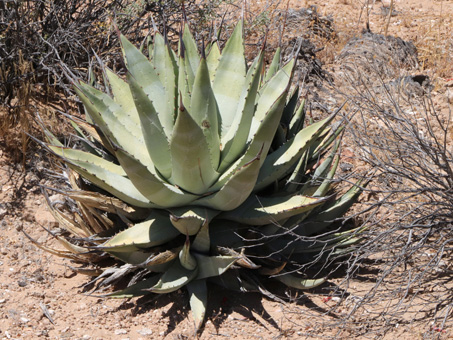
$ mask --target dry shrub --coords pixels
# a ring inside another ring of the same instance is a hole
[[[119,30],[138,45],[145,35],[153,32],[155,27],[162,31],[163,25],[171,38],[176,34],[182,16],[181,7],[177,1],[151,0],[132,1],[124,0],[109,2],[98,0],[89,1],[79,0],[63,1],[25,0],[23,1],[0,1],[0,103],[0,116],[1,120],[0,133],[2,148],[11,152],[15,160],[26,158],[27,138],[28,133],[36,135],[39,130],[33,130],[33,114],[39,111],[44,120],[53,119],[56,112],[69,110],[67,106],[74,99],[70,82],[64,73],[64,69],[70,70],[76,76],[85,80],[92,61],[96,53],[111,66],[119,60],[120,53],[116,31],[112,23],[115,22]],[[197,30],[205,30],[221,1],[204,1],[186,0],[186,16],[196,25]],[[58,127],[62,124],[57,121],[46,121],[46,125]],[[56,134],[61,135],[65,131],[57,130]]]
[[[356,75],[346,74],[342,81],[350,86],[344,94],[349,99],[349,109],[354,113],[345,142],[356,151],[356,163],[364,163],[369,170],[368,176],[370,183],[362,200],[363,210],[360,217],[367,229],[365,242],[345,262],[344,277],[335,289],[330,288],[330,296],[338,297],[338,302],[333,304],[328,312],[339,317],[334,323],[338,330],[334,337],[349,336],[359,336],[379,338],[396,338],[397,334],[417,334],[424,339],[446,339],[452,336],[453,294],[452,266],[453,252],[453,165],[452,109],[440,109],[433,104],[429,86],[423,86],[424,93],[408,93],[404,81],[395,84],[384,79],[381,70],[375,69],[373,74],[365,75],[358,83]],[[380,81],[379,87],[367,81],[370,75]]]

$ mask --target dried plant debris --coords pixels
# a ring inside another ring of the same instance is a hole
[[[421,97],[428,94],[432,90],[433,86],[428,75],[419,74],[415,75],[402,76],[395,79],[391,81],[380,87],[381,90],[389,91],[393,93],[402,95],[406,99],[417,97]],[[379,89],[376,91],[379,92]]]
[[[298,65],[296,70],[295,79],[304,84],[310,84],[320,88],[322,81],[327,80],[332,81],[331,77],[324,69],[321,61],[317,54],[324,49],[324,42],[336,38],[333,18],[330,16],[323,16],[319,14],[316,6],[310,6],[296,10],[291,8],[283,14],[285,23],[285,36],[287,36],[287,43],[282,45],[283,55],[284,59],[288,60],[298,53]]]
[[[297,10],[291,8],[289,9],[286,17],[288,29],[297,28],[303,34],[307,36],[312,35],[316,35],[323,38],[331,39],[336,36],[334,26],[334,19],[330,16],[323,16],[318,13],[317,6],[311,6]]]
[[[383,77],[393,77],[395,70],[404,69],[409,70],[418,67],[418,56],[416,46],[411,42],[405,41],[398,37],[386,36],[368,31],[363,31],[361,36],[352,38],[341,51],[337,59],[341,66],[346,70],[357,75],[364,73],[376,72]]]
[[[324,70],[321,60],[317,57],[317,53],[324,49],[322,48],[317,48],[311,40],[300,37],[296,37],[292,39],[283,51],[284,58],[290,60],[296,53],[297,55],[298,63],[295,72],[295,79],[304,84],[312,83],[317,87],[321,86],[322,80],[331,80],[331,77],[328,72]]]

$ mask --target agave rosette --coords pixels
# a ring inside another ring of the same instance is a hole
[[[242,35],[242,24],[239,23],[221,52],[216,42],[203,49],[201,53],[187,25],[181,35],[178,54],[172,50],[164,37],[157,32],[149,49],[149,59],[124,37],[120,36],[127,71],[124,78],[104,67],[105,92],[80,81],[76,82],[75,89],[86,110],[87,122],[73,121],[83,149],[63,146],[48,130],[46,147],[63,160],[79,179],[70,174],[72,189],[66,194],[77,206],[77,213],[73,214],[53,206],[52,211],[63,227],[77,237],[69,238],[58,237],[68,251],[52,251],[58,255],[93,261],[108,254],[127,264],[89,273],[102,274],[93,281],[107,286],[121,277],[133,275],[128,287],[109,296],[129,297],[150,293],[167,293],[186,287],[190,295],[190,302],[198,328],[204,318],[207,301],[207,280],[233,288],[266,292],[260,277],[273,277],[294,288],[310,288],[322,283],[323,279],[308,279],[294,272],[294,264],[303,263],[327,250],[340,252],[358,240],[352,231],[333,233],[318,239],[303,239],[323,232],[337,218],[343,215],[361,192],[358,184],[339,198],[328,195],[339,158],[337,154],[341,129],[332,132],[330,126],[335,114],[305,127],[304,102],[298,104],[299,89],[289,90],[296,59],[281,66],[279,49],[265,72],[263,51],[247,66]]]

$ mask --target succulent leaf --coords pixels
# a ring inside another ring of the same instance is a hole
[[[264,84],[265,83],[269,81],[276,73],[279,69],[281,56],[281,48],[279,47],[278,46],[274,54],[271,64],[270,64],[265,76],[263,79]]]
[[[171,135],[174,123],[174,114],[168,106],[167,101],[161,99],[166,98],[165,89],[156,72],[153,65],[149,61],[139,50],[122,35],[120,38],[128,70],[131,74],[141,86],[155,106],[156,112],[161,113],[159,117],[162,126],[167,136],[170,137]]]
[[[105,251],[124,252],[128,252],[136,250],[143,249],[163,244],[171,240],[180,235],[179,231],[175,229],[167,217],[162,214],[155,213],[147,220],[137,224],[117,234],[100,246],[98,248]]]
[[[217,246],[234,249],[239,249],[244,247],[244,238],[240,235],[243,235],[248,229],[249,231],[249,226],[241,224],[237,222],[226,220],[219,219],[216,222],[215,228],[210,228],[209,235],[211,244]]]
[[[290,95],[289,94],[289,99],[284,109],[282,116],[281,123],[280,125],[285,127],[286,133],[287,133],[289,129],[290,124],[294,114],[295,114],[299,98],[299,86],[296,86],[292,91]]]
[[[359,181],[337,200],[327,203],[322,207],[322,211],[317,212],[314,216],[308,219],[301,225],[295,230],[299,235],[303,230],[303,235],[307,236],[323,231],[327,227],[332,224],[335,220],[343,216],[344,214],[353,204],[362,191]]]
[[[198,52],[198,48],[189,27],[187,23],[185,23],[182,39],[184,43],[185,53],[185,62],[186,60],[185,69],[189,78],[190,89],[192,89],[192,83],[193,85],[195,75],[196,75],[200,60],[200,56]]]
[[[299,106],[292,117],[292,118],[289,125],[289,130],[287,135],[288,139],[292,137],[298,133],[303,127],[304,126],[305,114],[306,113],[305,108],[305,99],[303,99]]]
[[[273,105],[258,128],[245,153],[226,170],[222,174],[219,179],[209,190],[218,190],[226,184],[237,171],[253,160],[257,154],[260,154],[260,167],[270,148],[282,111],[285,100],[285,96],[283,93],[280,98]]]
[[[170,178],[172,173],[172,161],[169,149],[170,151],[169,139],[162,126],[160,120],[152,102],[134,77],[128,74],[128,80],[130,88],[138,113],[141,123],[144,140],[148,154],[157,170],[161,172],[166,178]]]
[[[108,79],[108,83],[112,91],[114,97],[114,101],[118,103],[125,112],[125,113],[137,127],[140,127],[140,118],[139,118],[136,106],[134,104],[134,100],[131,91],[127,82],[122,79],[112,71],[106,68],[105,71]],[[143,139],[141,135],[139,136]]]
[[[190,109],[191,103],[191,93],[192,89],[189,86],[189,82],[188,77],[186,71],[185,61],[184,57],[180,54],[178,65],[179,65],[178,80],[178,91],[179,101],[178,108],[179,110],[184,109]]]
[[[216,41],[211,46],[211,48],[208,55],[206,59],[209,72],[210,80],[211,84],[212,83],[215,77],[215,75],[219,62],[221,54],[219,47]]]
[[[144,265],[149,270],[153,272],[165,272],[173,262],[177,258],[182,247],[166,250],[157,254],[153,254],[149,256]]]
[[[331,151],[330,155],[325,158],[316,168],[310,180],[305,183],[302,188],[301,191],[314,196],[321,197],[325,195],[330,188],[330,184],[336,171],[338,164],[339,158],[335,156],[340,144],[338,141]],[[336,161],[332,167],[332,164],[336,157]]]
[[[334,163],[330,170],[325,177],[321,184],[321,185],[318,186],[316,190],[313,194],[313,196],[317,197],[321,197],[325,195],[330,189],[332,181],[333,183],[333,178],[335,174],[337,168],[339,164],[340,158],[341,157],[337,156],[336,155]]]
[[[197,266],[197,262],[193,255],[190,252],[190,241],[187,235],[186,241],[184,245],[179,254],[179,259],[182,266],[186,269],[190,270],[194,270]]]
[[[174,54],[162,35],[160,33],[156,33],[154,37],[152,65],[156,68],[156,72],[165,90],[165,99],[167,107],[167,111],[173,116],[173,121],[176,117],[178,92],[177,94],[177,66]]]
[[[292,76],[293,71],[296,64],[294,59],[292,59],[281,69],[260,89],[259,94],[256,105],[257,105],[254,120],[259,122],[262,121],[269,111],[272,106],[283,93],[286,94],[288,90]],[[252,129],[251,136],[252,136],[254,131]],[[285,97],[285,105],[286,103],[286,95]]]
[[[180,109],[174,128],[174,131],[170,143],[170,149],[173,167],[171,180],[179,185],[183,189],[191,193],[198,194],[204,194],[213,183],[215,182],[219,175],[212,165],[208,143],[202,129],[185,109]]]
[[[237,112],[236,113],[230,129],[228,131],[222,138],[222,143],[223,147],[222,154],[222,163],[220,164],[219,171],[223,171],[235,161],[243,152],[246,146],[246,142],[249,134],[255,109],[255,103],[258,91],[260,77],[260,73],[263,63],[263,53],[260,53],[251,66],[247,73],[245,84],[238,102]]]
[[[238,259],[237,257],[229,256],[207,256],[200,254],[194,254],[198,264],[198,273],[195,279],[199,280],[215,276],[220,276],[232,266]]]
[[[323,279],[302,279],[290,274],[286,274],[284,275],[276,276],[275,278],[286,285],[297,289],[310,289],[318,286],[322,284],[327,280]]]
[[[157,283],[153,287],[146,289],[142,289],[145,291],[149,291],[155,293],[161,294],[168,293],[175,291],[181,288],[187,284],[191,281],[197,276],[198,270],[190,270],[183,267],[179,261],[175,261],[171,267],[165,272],[163,274]]]
[[[313,124],[302,130],[293,138],[283,145],[278,149],[266,157],[261,170],[255,187],[255,191],[262,189],[276,180],[281,178],[289,172],[304,152],[311,144],[312,140],[318,136],[334,118],[334,115],[331,116],[319,122]]]
[[[179,208],[174,208],[170,209],[170,219],[173,226],[177,229],[183,234],[191,236],[198,234],[202,225],[210,220],[219,214],[220,212],[216,210],[213,210],[201,207],[191,206]]]
[[[209,253],[211,245],[210,241],[209,226],[209,221],[210,220],[206,219],[201,227],[194,240],[192,247],[194,250],[200,253]]]
[[[126,177],[123,169],[116,165],[99,157],[83,151],[49,145],[48,148],[54,153],[64,159],[70,167],[90,181],[113,195],[134,206],[146,208],[155,206],[140,193],[130,180]]]
[[[299,195],[292,195],[288,196],[263,197],[253,196],[249,197],[238,209],[224,213],[219,217],[242,223],[252,225],[265,225],[282,221],[287,219],[292,216],[300,214],[312,210],[326,201],[326,198],[318,198]]]
[[[192,92],[191,103],[190,108],[192,117],[197,124],[197,125],[201,127],[206,139],[209,149],[211,157],[212,166],[216,171],[219,167],[220,155],[220,143],[219,128],[220,120],[219,111],[214,93],[212,89],[209,77],[209,73],[206,59],[202,58],[196,75]]]
[[[149,168],[145,166],[124,150],[117,148],[116,151],[116,155],[121,165],[128,175],[130,179],[137,189],[151,202],[157,206],[164,208],[188,204],[196,199],[196,196],[185,193],[177,187],[164,182],[156,173],[151,172]]]
[[[206,280],[195,280],[188,283],[187,288],[189,293],[190,299],[190,305],[194,320],[196,330],[199,330],[203,322],[205,317],[208,300],[208,294]]]
[[[236,171],[231,176],[220,190],[206,197],[198,199],[194,204],[207,207],[213,209],[217,209],[223,211],[228,211],[236,208],[245,201],[252,191],[260,169],[260,156],[261,152],[259,152],[256,157]]]
[[[223,50],[217,67],[213,84],[213,88],[220,112],[221,118],[221,136],[224,136],[229,130],[234,119],[238,103],[244,84],[246,76],[246,65],[244,55],[244,48],[242,34],[242,23],[238,23],[235,28],[230,38],[227,42]]]
[[[134,148],[133,144],[141,144],[144,142],[140,138],[142,134],[139,127],[132,120],[128,118],[124,110],[107,95],[80,82],[79,88],[75,88],[84,105],[95,123],[109,140],[120,146],[132,154],[138,159],[145,164],[151,164],[150,156],[141,148]]]
[[[134,265],[140,265],[143,263],[145,263],[148,258],[151,254],[148,252],[143,251],[139,250],[119,251],[117,252],[110,250],[107,252],[115,258],[127,263]]]

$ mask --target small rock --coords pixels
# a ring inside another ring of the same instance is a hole
[[[144,329],[138,330],[137,333],[139,333],[139,334],[144,336],[151,335],[153,334],[151,333],[153,333],[151,329],[145,328]]]
[[[6,207],[2,204],[0,204],[0,218],[3,218],[7,213]]]
[[[34,334],[39,337],[43,336],[47,336],[48,335],[48,331],[46,330],[41,330],[43,331],[39,331]]]
[[[55,219],[53,215],[45,208],[44,207],[41,209],[37,210],[37,211],[34,216],[34,220],[39,224],[46,227],[52,227],[50,228],[58,227],[58,223]]]
[[[87,305],[85,303],[81,303],[80,305],[79,303],[78,309],[81,310],[86,310],[87,309]]]
[[[33,173],[29,172],[28,172],[25,177],[25,182],[29,183],[38,182],[39,179],[37,175]]]
[[[447,100],[449,104],[453,104],[453,90],[448,89],[446,94],[447,96]]]
[[[65,201],[65,196],[61,194],[55,194],[49,197],[49,201],[55,204],[55,203],[59,203],[63,204]]]
[[[113,332],[117,335],[127,334],[127,330],[123,329],[118,329]]]
[[[41,299],[45,297],[45,294],[43,292],[39,292],[35,291],[31,293],[31,296],[37,298],[41,298]]]
[[[340,163],[340,169],[345,172],[350,171],[353,167],[353,165],[349,163],[343,162],[344,163]]]
[[[23,230],[23,223],[21,221],[17,221],[14,223],[16,231],[20,232],[21,231]]]
[[[25,280],[19,280],[18,283],[19,287],[25,287],[27,285],[27,281]]]
[[[68,331],[66,332],[62,332],[60,336],[61,338],[66,339],[70,338],[74,336],[74,333]]]

